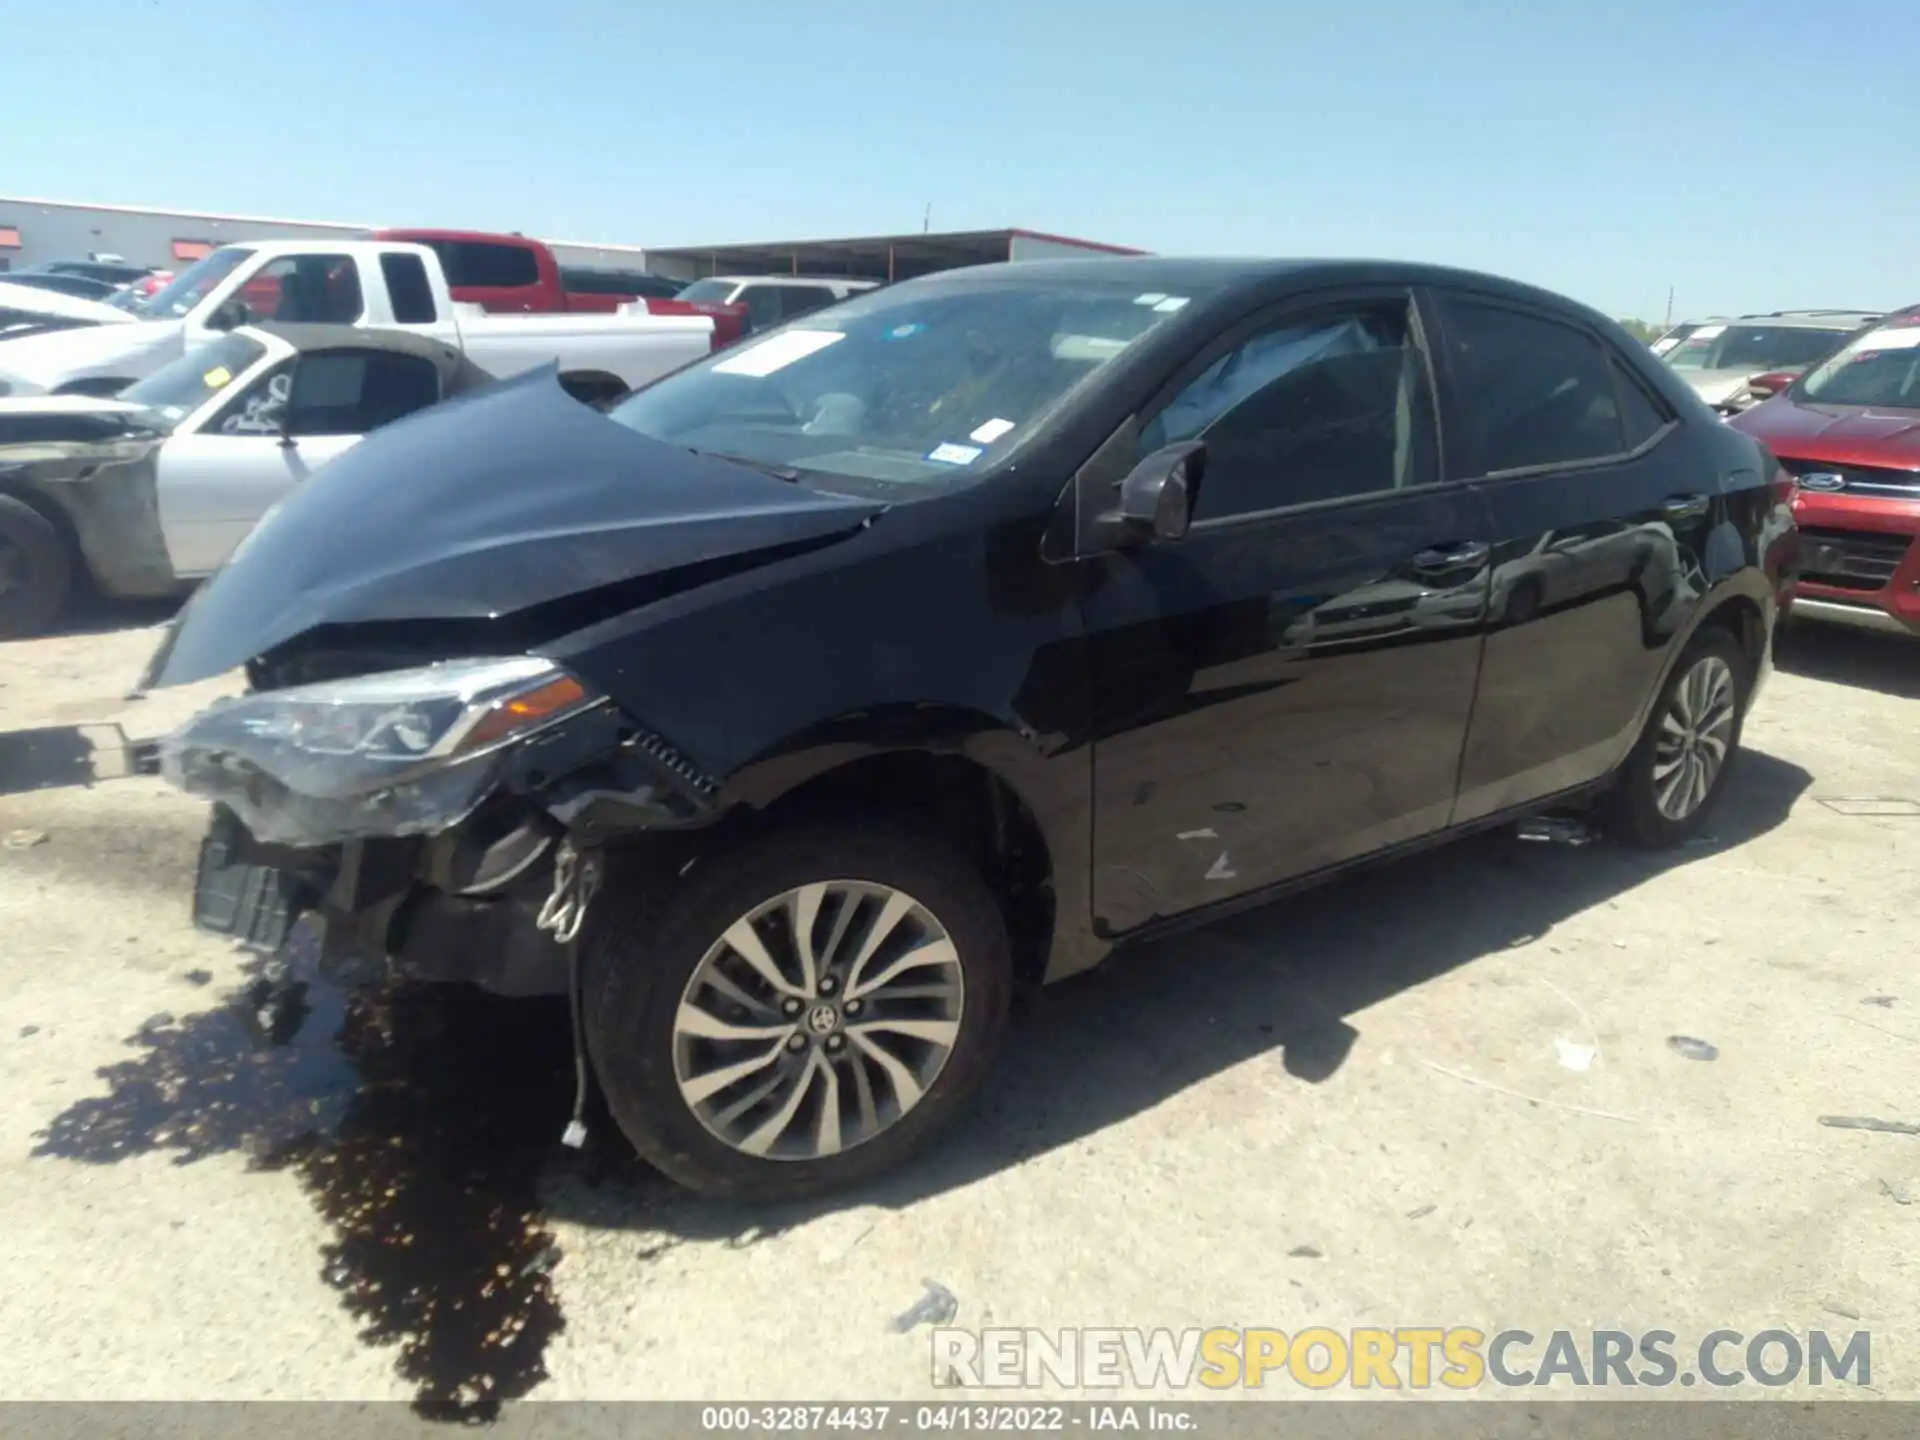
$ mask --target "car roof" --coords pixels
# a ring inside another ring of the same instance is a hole
[[[1782,328],[1804,328],[1837,330],[1858,328],[1878,322],[1883,316],[1881,312],[1837,310],[1803,310],[1766,312],[1744,315],[1728,323],[1746,325],[1766,325]]]
[[[881,282],[853,277],[777,274],[758,275],[717,275],[701,278],[729,284],[761,284],[772,283],[805,285],[819,287],[839,285],[857,288],[874,288]]]
[[[1597,316],[1597,311],[1569,297],[1521,282],[1481,272],[1418,262],[1365,258],[1276,258],[1113,256],[1105,257],[1014,261],[946,270],[903,282],[902,286],[956,288],[1014,280],[1043,284],[1114,282],[1139,285],[1143,293],[1162,292],[1173,295],[1189,289],[1231,294],[1295,284],[1375,284],[1451,286]]]
[[[440,369],[445,395],[463,393],[497,378],[476,365],[458,348],[434,338],[410,332],[334,324],[267,322],[245,328],[276,337],[302,354],[345,348],[378,350],[409,355],[430,361]]]

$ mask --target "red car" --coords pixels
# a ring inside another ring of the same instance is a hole
[[[1727,422],[1766,444],[1796,481],[1792,507],[1801,534],[1801,564],[1791,613],[1800,618],[1825,620],[1876,630],[1920,636],[1920,443],[1920,306],[1867,330],[1772,399]]]

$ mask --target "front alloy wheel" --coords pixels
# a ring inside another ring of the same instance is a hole
[[[816,1160],[870,1141],[911,1113],[942,1074],[959,1036],[965,1003],[965,979],[953,941],[935,916],[910,894],[881,884],[821,880],[789,890],[736,919],[703,958],[682,993],[674,1024],[674,1067],[681,1098],[711,1135],[743,1154],[774,1160]]]
[[[583,936],[585,1028],[594,1065],[613,1117],[641,1155],[673,1178],[703,1193],[754,1199],[794,1198],[858,1182],[898,1164],[963,1107],[985,1074],[1006,1020],[1013,965],[1002,912],[976,866],[939,836],[882,820],[848,821],[776,831],[705,857],[682,879],[664,884],[609,882]]]

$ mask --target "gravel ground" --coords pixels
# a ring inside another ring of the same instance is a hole
[[[987,1101],[934,1155],[870,1193],[808,1210],[747,1212],[686,1198],[624,1156],[604,1123],[584,1156],[555,1147],[569,1089],[563,1013],[444,990],[346,997],[325,986],[270,990],[233,949],[189,929],[184,911],[202,810],[145,778],[0,796],[0,1253],[10,1297],[0,1312],[0,1393],[12,1398],[380,1399],[925,1397],[933,1390],[927,1330],[895,1322],[952,1306],[959,1326],[1453,1325],[1674,1330],[1685,1344],[1715,1329],[1872,1331],[1874,1395],[1920,1399],[1920,1137],[1819,1124],[1834,1114],[1920,1123],[1920,989],[1913,948],[1920,897],[1920,646],[1817,631],[1793,637],[1748,729],[1748,754],[1710,840],[1661,859],[1486,835],[1131,955],[1045,994],[1019,1017]],[[154,735],[223,686],[128,701],[159,615],[107,614],[85,633],[0,647],[1,790],[85,760],[65,726],[109,722]],[[17,732],[46,727],[30,756]]]

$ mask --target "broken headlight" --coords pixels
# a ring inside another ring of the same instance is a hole
[[[229,806],[259,839],[297,845],[322,845],[357,838],[433,833],[460,821],[491,789],[504,748],[600,701],[565,670],[535,656],[461,661],[263,692],[216,703],[160,742],[161,773],[179,789]]]

